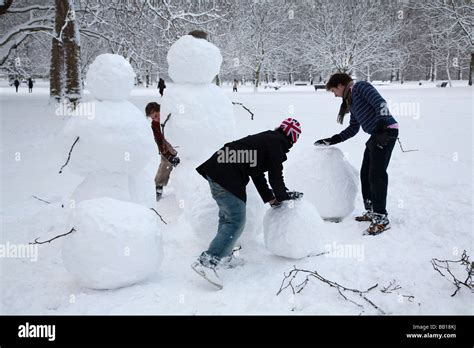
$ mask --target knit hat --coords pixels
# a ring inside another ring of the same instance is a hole
[[[301,126],[299,122],[295,119],[291,118],[286,118],[288,119],[283,120],[279,128],[282,129],[283,133],[289,138],[292,143],[295,143],[299,137],[301,133]]]

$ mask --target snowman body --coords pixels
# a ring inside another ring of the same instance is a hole
[[[149,123],[137,107],[127,100],[133,85],[133,81],[135,74],[129,63],[121,56],[109,54],[105,54],[97,57],[89,69],[87,75],[87,85],[93,98],[91,102],[94,106],[92,115],[72,117],[66,125],[63,132],[68,142],[79,137],[72,154],[69,166],[72,171],[84,177],[84,181],[79,185],[73,195],[73,199],[77,202],[96,197],[109,197],[127,201],[140,201],[130,189],[130,185],[156,152],[153,136]],[[149,185],[153,190],[152,177],[149,182],[143,183]]]
[[[143,114],[131,103],[127,100],[132,88],[135,74],[129,63],[120,55],[106,54],[97,57],[90,67],[87,76],[87,86],[93,97],[94,113],[88,117],[78,116],[70,119],[63,130],[63,135],[70,141],[80,137],[72,152],[69,169],[85,178],[72,195],[75,205],[70,214],[69,225],[76,230],[63,242],[62,253],[64,266],[79,284],[85,287],[96,289],[113,289],[131,285],[149,278],[155,273],[161,262],[163,253],[157,218],[147,206],[138,204],[141,198],[134,194],[137,190],[137,178],[145,166],[156,153],[156,147],[150,126]],[[153,177],[140,183],[153,191]]]
[[[210,157],[226,143],[235,140],[235,122],[232,102],[225,95],[220,88],[211,82],[219,72],[222,61],[222,57],[218,48],[207,40],[199,39],[189,35],[185,35],[179,39],[171,46],[167,56],[169,67],[168,72],[174,83],[168,84],[163,96],[161,106],[161,123],[166,122],[164,131],[166,139],[177,149],[181,162],[173,171],[172,182],[176,183],[176,197],[187,219],[193,228],[203,226],[203,222],[215,221],[217,217],[217,207],[210,194],[207,181],[194,169]]]

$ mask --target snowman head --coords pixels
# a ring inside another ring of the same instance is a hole
[[[98,56],[90,66],[87,73],[86,80],[87,88],[93,97],[100,100],[122,100],[128,98],[133,87],[134,83],[135,74],[130,64],[123,56],[115,54],[103,54]]]
[[[169,76],[177,83],[185,83],[202,84],[211,83],[214,77],[219,73],[222,62],[222,56],[219,49],[214,45],[203,38],[196,37],[192,35],[185,35],[176,41],[170,48],[167,55],[167,59],[169,67],[168,70]]]

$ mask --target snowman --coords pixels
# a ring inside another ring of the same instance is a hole
[[[312,202],[322,218],[328,221],[339,222],[347,216],[352,213],[355,207],[355,201],[358,190],[358,177],[357,172],[353,166],[346,160],[341,150],[333,146],[316,146],[304,155],[306,157],[302,162],[310,165],[311,171],[304,171],[305,175],[305,182],[311,183],[305,190],[305,198]]]
[[[139,183],[136,179],[145,166],[156,153],[156,148],[150,127],[143,114],[127,99],[133,87],[135,74],[131,66],[122,56],[111,54],[104,54],[97,57],[90,67],[87,74],[87,87],[91,93],[94,113],[88,117],[80,116],[71,118],[64,128],[63,135],[70,141],[79,137],[72,153],[69,169],[85,178],[83,182],[77,187],[72,196],[75,206],[72,210],[69,224],[76,230],[64,240],[62,251],[63,261],[66,268],[80,285],[95,289],[112,289],[130,285],[148,278],[157,270],[162,258],[161,241],[157,228],[157,217],[153,211],[140,203],[136,188],[141,185],[153,191],[153,176]]]
[[[180,165],[173,171],[172,184],[175,183],[176,198],[185,215],[186,220],[194,227],[202,227],[198,230],[210,235],[215,233],[217,211],[217,207],[210,194],[208,184],[194,169],[206,160],[226,143],[235,140],[235,122],[232,102],[225,95],[220,87],[211,82],[218,75],[222,61],[222,56],[219,49],[207,40],[205,32],[199,32],[202,36],[194,35],[184,35],[171,46],[167,55],[168,73],[174,83],[168,84],[163,96],[161,106],[161,121],[166,123],[164,131],[166,138],[177,147],[181,161]]]

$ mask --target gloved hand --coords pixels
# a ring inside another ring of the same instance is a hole
[[[297,200],[303,197],[303,193],[301,192],[294,191],[290,191],[286,193],[288,194],[290,200]]]
[[[277,200],[276,199],[275,197],[274,199],[273,199],[270,201],[269,202],[271,207],[274,208],[278,208],[283,204]]]
[[[180,158],[176,156],[172,156],[174,157],[170,157],[168,160],[174,168],[175,167],[180,163]]]
[[[330,138],[321,139],[316,141],[314,144],[316,146],[325,146],[334,145],[339,143],[342,142],[342,138],[339,134],[335,134],[337,135],[334,135]]]

